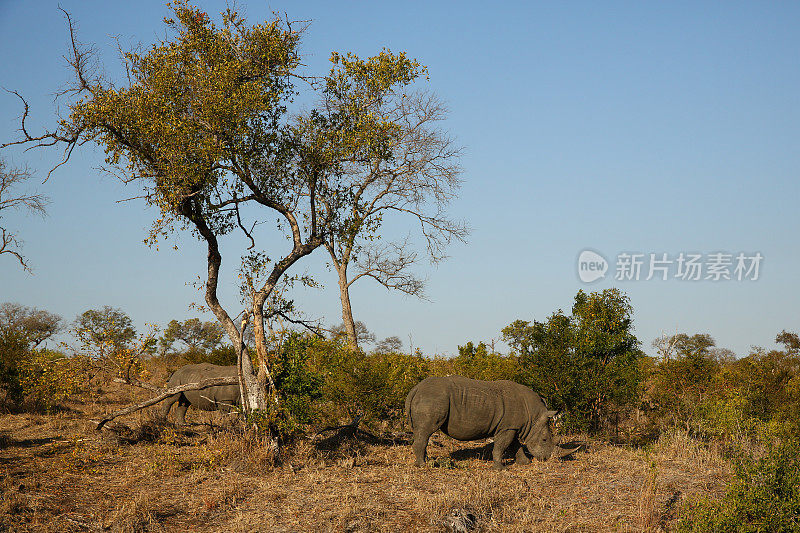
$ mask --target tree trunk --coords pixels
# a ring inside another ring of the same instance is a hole
[[[205,240],[208,248],[207,260],[208,266],[205,296],[205,300],[209,307],[223,327],[237,352],[237,362],[241,377],[240,391],[246,394],[241,398],[243,411],[248,415],[251,410],[266,408],[266,396],[264,388],[260,387],[256,376],[253,370],[252,363],[243,343],[244,325],[240,331],[234,322],[219,302],[217,294],[218,279],[222,259],[216,235],[208,226],[202,214],[202,209],[193,203],[192,199],[186,198],[181,207],[181,213],[194,223],[198,231]],[[254,320],[254,328],[260,321]]]
[[[266,341],[266,333],[264,328],[263,309],[266,298],[260,294],[254,299],[253,310],[253,314],[254,320],[253,327],[256,346],[256,351],[258,359],[258,370],[256,376],[260,396],[258,401],[266,408],[268,395],[272,395],[274,400],[277,402],[277,393],[274,381],[269,370],[269,353]],[[265,293],[270,294],[271,290]]]
[[[342,317],[348,339],[349,346],[354,350],[358,350],[358,340],[351,305],[349,293],[349,289],[346,271],[346,265],[341,264],[337,266],[339,277],[340,298],[342,309]]]

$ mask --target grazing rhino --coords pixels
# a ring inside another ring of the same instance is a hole
[[[504,452],[513,444],[517,445],[516,462],[527,465],[531,460],[525,455],[524,446],[535,459],[546,460],[552,454],[555,444],[549,422],[558,412],[549,410],[540,396],[527,387],[511,381],[479,381],[459,376],[427,377],[410,391],[405,402],[405,410],[413,429],[413,449],[418,467],[424,465],[426,458],[426,449],[430,436],[439,429],[456,440],[466,441],[494,437],[493,456],[493,468],[504,469],[502,462]]]
[[[220,410],[228,413],[240,404],[240,392],[238,384],[209,387],[198,390],[190,390],[175,394],[164,401],[162,408],[162,416],[166,418],[173,404],[178,403],[175,414],[178,423],[184,426],[186,412],[189,406],[208,411]],[[220,366],[207,363],[186,365],[176,370],[168,380],[167,388],[170,388],[190,383],[200,382],[205,379],[221,377],[234,377],[238,376],[237,366]]]

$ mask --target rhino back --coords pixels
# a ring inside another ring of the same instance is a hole
[[[421,411],[416,414],[424,416],[426,411],[446,407],[447,413],[442,429],[448,435],[459,440],[473,440],[492,436],[499,431],[509,429],[520,429],[526,425],[529,418],[524,399],[520,394],[519,384],[505,381],[481,381],[458,376],[428,378],[418,385],[412,405],[412,411]]]
[[[183,394],[194,407],[204,410],[228,409],[234,405],[238,405],[240,400],[240,394],[238,385],[225,385],[196,390],[185,391]],[[225,377],[236,377],[238,373],[236,366],[221,366],[208,363],[198,363],[184,366],[175,371],[168,381],[168,387],[172,387],[190,383],[196,383],[210,378]]]

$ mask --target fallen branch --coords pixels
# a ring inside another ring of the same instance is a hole
[[[156,386],[146,382],[133,378],[124,379],[122,378],[114,378],[112,382],[120,383],[145,389],[160,393],[166,390],[165,388]]]
[[[173,395],[184,391],[205,389],[209,387],[238,384],[238,376],[232,377],[222,377],[206,379],[198,383],[191,383],[182,385],[164,390],[161,394],[138,404],[130,406],[110,414],[99,421],[96,430],[100,430],[108,422],[120,416],[126,415],[158,403],[168,398]]]

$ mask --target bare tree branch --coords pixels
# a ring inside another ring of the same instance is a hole
[[[41,216],[46,216],[45,208],[49,200],[46,196],[37,193],[17,192],[15,189],[28,180],[32,179],[33,175],[27,167],[21,168],[12,168],[8,169],[4,160],[0,158],[0,221],[3,215],[11,210],[25,210]],[[21,242],[17,235],[11,232],[4,227],[0,226],[0,254],[9,254],[17,258],[24,270],[31,272],[29,266],[20,252]]]

